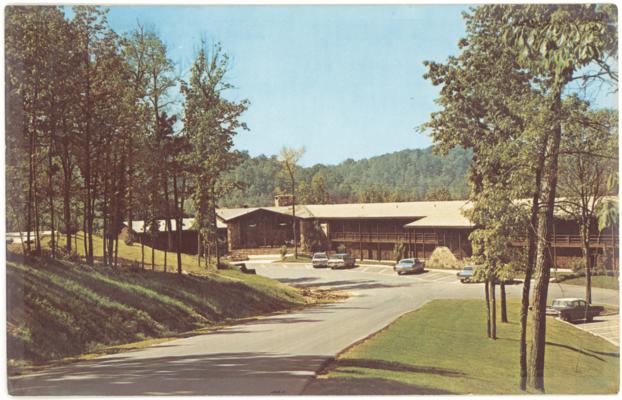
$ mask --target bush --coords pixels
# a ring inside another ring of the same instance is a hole
[[[574,258],[569,262],[569,266],[572,271],[572,272],[576,273],[585,271],[585,264],[583,259],[576,258]]]
[[[447,268],[456,269],[460,268],[462,264],[455,256],[448,247],[437,247],[431,254],[429,259],[426,264],[429,268]]]
[[[286,245],[282,245],[280,249],[280,253],[281,259],[285,259],[285,258],[287,254],[287,247]]]
[[[347,250],[345,245],[344,244],[340,244],[337,248],[337,252],[340,253],[345,253]]]

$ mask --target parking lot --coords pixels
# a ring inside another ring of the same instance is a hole
[[[620,346],[619,331],[620,333],[619,315],[607,315],[603,316],[598,316],[591,322],[578,321],[570,324],[577,328],[602,338],[617,346]]]

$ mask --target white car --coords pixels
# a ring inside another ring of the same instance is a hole
[[[320,253],[314,253],[313,257],[312,258],[312,264],[313,268],[328,267],[328,261],[329,259],[326,253],[322,252],[318,252]]]
[[[330,257],[328,261],[328,265],[331,269],[344,268],[349,268],[355,266],[355,259],[346,253],[339,253]]]

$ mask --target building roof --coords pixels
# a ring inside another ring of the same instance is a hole
[[[469,219],[461,215],[444,215],[437,215],[425,217],[410,223],[403,226],[409,228],[425,227],[448,228],[471,228],[474,226]]]
[[[471,228],[475,226],[462,213],[472,206],[468,200],[456,200],[452,201],[429,201],[378,203],[332,204],[320,205],[296,205],[296,217],[303,219],[315,218],[320,219],[410,219],[415,220],[403,226],[407,228],[427,227],[448,228]],[[223,229],[227,227],[227,222],[252,213],[261,210],[292,216],[292,206],[272,206],[268,207],[222,208],[217,209],[217,227]],[[183,230],[191,229],[195,218],[183,218]],[[133,221],[133,231],[142,232],[143,221]],[[516,200],[527,206],[532,202],[528,199]],[[160,232],[165,230],[164,220],[159,220]],[[556,216],[567,214],[556,206]],[[175,230],[175,221],[172,221],[173,230]]]
[[[135,232],[142,233],[146,229],[144,222],[141,220],[137,221],[132,221],[132,230]],[[195,218],[183,218],[182,223],[182,230],[191,230],[194,224]],[[163,233],[166,229],[165,220],[158,220],[158,230]],[[217,218],[217,229],[223,229],[227,227],[226,223]],[[176,222],[173,218],[171,221],[171,227],[172,231],[176,231]],[[127,225],[127,220],[124,224]]]
[[[296,217],[304,219],[310,218],[329,219],[350,219],[399,218],[403,219],[427,217],[433,215],[458,215],[460,211],[468,201],[460,200],[458,201],[430,201],[410,202],[376,203],[337,204],[315,205],[296,205]],[[225,221],[229,221],[259,210],[265,210],[287,215],[292,215],[292,206],[282,206],[278,207],[268,207],[225,209],[217,210],[218,215]]]
[[[443,215],[448,214],[455,215],[459,215],[459,211],[467,204],[467,200],[460,200],[456,201],[430,201],[408,202],[380,203],[341,204],[321,205],[306,205],[306,207],[313,216],[317,218],[336,219],[342,219],[346,218],[355,219],[392,218],[419,218],[437,215]]]

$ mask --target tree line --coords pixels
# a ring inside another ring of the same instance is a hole
[[[336,165],[317,164],[310,167],[297,167],[296,173],[298,204],[355,203],[466,199],[468,193],[467,169],[471,161],[471,151],[457,147],[445,155],[434,154],[432,147],[424,149],[404,150],[360,160],[349,159]],[[253,157],[243,152],[243,163],[225,175],[242,185],[222,198],[221,205],[225,207],[257,206],[268,206],[274,204],[274,195],[291,192],[287,177],[281,174],[282,169],[278,156],[269,156],[261,155]]]
[[[427,62],[426,78],[441,89],[437,102],[440,108],[421,129],[431,131],[437,152],[446,153],[458,145],[472,150],[473,158],[469,171],[470,197],[473,207],[468,215],[477,227],[471,236],[475,260],[481,267],[478,273],[486,280],[485,293],[488,315],[487,335],[496,339],[495,286],[500,283],[503,302],[504,281],[511,272],[521,271],[524,277],[520,314],[521,333],[519,342],[520,388],[524,391],[528,386],[538,391],[545,391],[544,371],[546,327],[546,309],[550,271],[553,264],[551,243],[555,213],[561,210],[579,222],[587,276],[586,301],[591,302],[590,271],[594,262],[588,236],[596,223],[617,225],[617,200],[608,199],[607,194],[617,194],[618,113],[614,110],[592,108],[586,95],[598,84],[617,92],[617,14],[615,5],[502,5],[477,7],[464,14],[467,36],[459,42],[460,52],[443,63]],[[513,247],[512,243],[525,238],[527,243],[526,249]],[[531,277],[535,279],[533,298],[530,302]],[[527,329],[529,311],[531,330]]]
[[[125,222],[146,221],[142,229],[153,241],[158,228],[157,220],[165,217],[169,251],[177,247],[177,270],[181,273],[180,247],[182,219],[188,203],[194,203],[193,211],[204,254],[212,249],[218,258],[215,209],[218,200],[235,185],[221,176],[241,162],[241,155],[233,149],[233,137],[247,126],[239,119],[249,105],[247,100],[236,102],[228,100],[224,93],[233,86],[227,82],[228,57],[219,45],[208,46],[202,42],[188,78],[175,74],[175,64],[168,58],[166,46],[154,32],[139,25],[130,33],[119,35],[108,26],[106,9],[92,6],[76,6],[69,9],[50,6],[12,6],[6,8],[6,35],[5,54],[7,230],[24,232],[23,251],[29,255],[48,254],[55,257],[76,254],[78,231],[84,235],[83,252],[89,265],[95,262],[93,235],[100,234],[104,242],[102,263],[117,266],[119,232]],[[59,247],[59,235],[51,235],[49,248],[43,246],[41,236],[43,229],[63,233],[64,245]],[[175,114],[177,90],[183,95],[182,112]],[[143,248],[142,267],[145,263],[143,235],[139,235]]]

